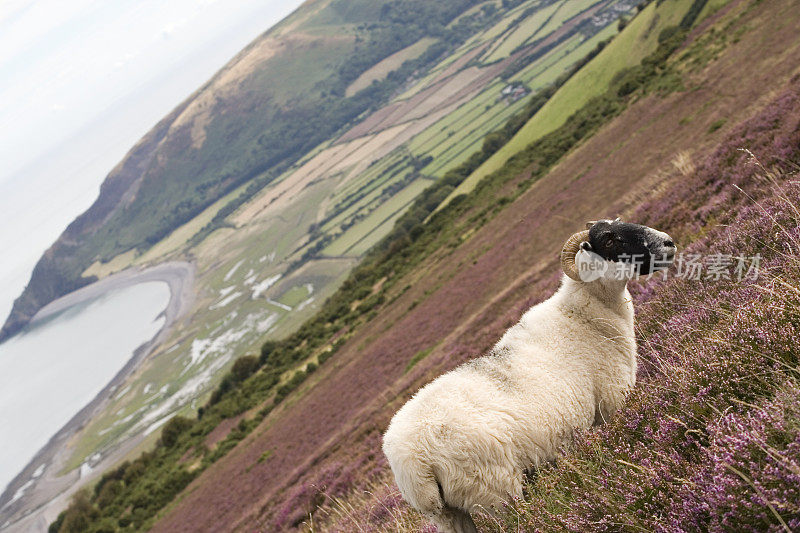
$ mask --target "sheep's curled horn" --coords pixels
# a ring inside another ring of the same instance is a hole
[[[589,240],[589,232],[588,229],[574,234],[567,240],[562,249],[561,254],[561,263],[562,269],[567,276],[576,281],[582,281],[579,274],[577,266],[575,263],[576,255],[580,249],[581,243]],[[586,227],[590,227],[592,223],[588,223]]]

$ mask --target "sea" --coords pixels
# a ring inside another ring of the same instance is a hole
[[[69,307],[58,313],[36,322],[0,345],[0,493],[62,427],[100,392],[128,362],[136,349],[153,338],[165,324],[163,313],[171,297],[168,283],[153,281],[113,290],[95,298]]]

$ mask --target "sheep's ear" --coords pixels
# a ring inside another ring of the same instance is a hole
[[[597,221],[590,221],[586,223],[586,228],[587,230],[592,228],[595,223],[596,225]]]
[[[618,217],[614,219],[614,222],[618,222],[622,219],[619,217]]]
[[[590,243],[586,241],[582,241],[579,246],[581,247],[579,248],[587,252],[592,250],[591,244]]]

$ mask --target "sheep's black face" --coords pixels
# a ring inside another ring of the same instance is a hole
[[[602,220],[593,224],[589,231],[589,242],[583,246],[588,251],[592,251],[608,261],[631,264],[636,274],[645,275],[668,268],[674,259],[676,251],[674,243],[669,235],[646,226],[618,221]]]

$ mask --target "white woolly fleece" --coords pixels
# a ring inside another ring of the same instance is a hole
[[[635,381],[637,363],[633,321],[635,313],[625,281],[605,276],[588,284],[574,281],[565,276],[558,291],[549,299],[529,309],[486,356],[475,359],[426,385],[396,413],[384,437],[383,448],[402,494],[409,503],[447,531],[457,531],[448,520],[448,510],[454,508],[469,512],[478,506],[488,508],[512,496],[521,497],[524,471],[553,459],[559,446],[570,439],[575,428],[585,428],[610,417],[618,410]]]

